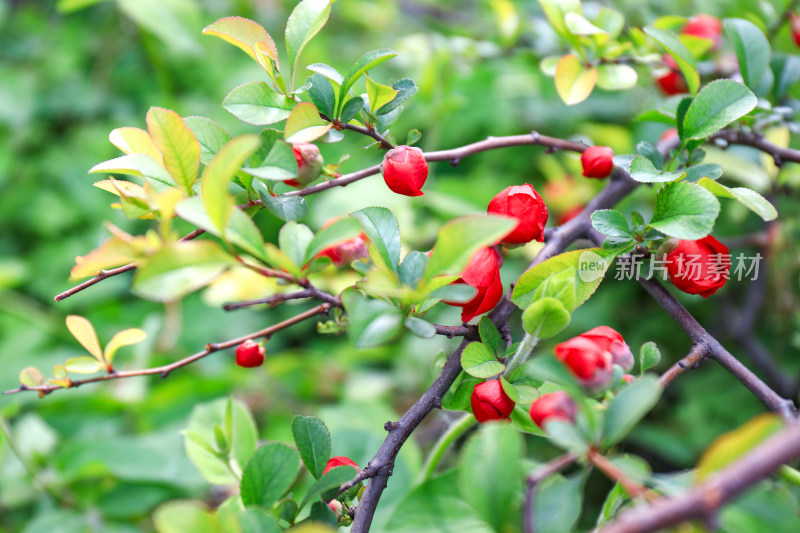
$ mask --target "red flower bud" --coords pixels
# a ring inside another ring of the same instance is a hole
[[[335,499],[328,502],[328,506],[331,510],[337,517],[341,514],[343,510],[343,506],[342,503]]]
[[[581,162],[583,170],[582,174],[587,177],[594,178],[605,178],[610,175],[613,169],[613,160],[614,154],[611,148],[604,146],[593,146],[586,149],[581,156]]]
[[[626,371],[630,370],[633,366],[634,362],[634,357],[629,347],[625,342],[621,334],[607,326],[598,326],[580,335],[582,337],[590,340],[603,349],[611,353],[612,359],[612,364],[617,364]]]
[[[489,311],[495,307],[501,299],[503,294],[503,287],[500,275],[500,262],[498,253],[492,248],[480,248],[472,257],[458,280],[454,284],[460,283],[469,285],[477,290],[476,295],[469,301],[465,303],[445,302],[449,305],[459,306],[463,308],[461,316],[463,322],[468,322],[476,316]]]
[[[249,368],[261,366],[263,364],[266,352],[265,349],[253,340],[246,340],[237,347],[235,355],[236,364],[241,367]]]
[[[476,385],[471,397],[471,402],[473,413],[480,424],[490,420],[507,420],[513,410],[515,405],[514,401],[509,398],[503,389],[500,380],[489,380]]]
[[[683,76],[680,72],[676,61],[669,54],[664,54],[662,59],[664,64],[670,69],[664,74],[654,79],[663,93],[668,96],[685,93],[688,91],[688,86]]]
[[[574,402],[566,392],[562,391],[558,391],[540,396],[530,407],[530,414],[531,418],[536,425],[543,429],[547,421],[557,419],[574,422],[576,411],[576,406]]]
[[[320,257],[324,256],[329,257],[334,265],[339,268],[349,265],[354,261],[368,257],[368,251],[366,243],[366,237],[363,233],[355,237],[341,242],[326,248],[321,251],[316,257]]]
[[[799,48],[800,46],[800,15],[794,14],[796,13],[791,13],[790,16],[791,31],[794,41]]]
[[[304,187],[319,178],[322,169],[323,159],[317,146],[311,143],[293,143],[292,148],[297,164],[298,169],[297,174],[297,178],[284,181],[287,185],[300,188]]]
[[[632,383],[635,379],[635,378],[633,375],[629,374],[624,374],[622,377],[623,382],[627,383],[628,384]]]
[[[607,387],[613,378],[612,356],[610,352],[599,345],[591,339],[578,336],[555,346],[554,352],[557,359],[564,363],[582,386],[591,391],[598,391]]]
[[[428,175],[428,166],[421,149],[415,147],[399,146],[386,153],[384,160],[381,166],[381,172],[389,189],[396,193],[408,196],[420,196],[424,194],[421,189],[425,182]]]
[[[669,128],[662,133],[658,140],[658,143],[665,143],[670,142],[678,139],[678,133],[677,128]]]
[[[698,294],[705,298],[713,294],[724,285],[728,278],[730,267],[730,256],[729,249],[710,235],[695,241],[680,240],[677,245],[666,257],[666,265],[669,276],[673,284],[680,290],[689,294]]]
[[[714,43],[713,49],[718,48],[720,43],[722,30],[722,22],[717,18],[709,15],[701,14],[693,17],[686,23],[681,32],[682,34],[691,35],[710,40]]]
[[[501,240],[504,244],[523,244],[535,240],[543,243],[544,237],[544,228],[548,218],[548,211],[543,199],[529,183],[519,186],[509,186],[499,193],[489,202],[487,212],[491,214],[497,214],[516,218],[518,222],[515,228]]]
[[[346,456],[336,456],[329,459],[323,471],[323,476],[328,472],[334,468],[341,466],[350,466],[354,468],[360,473],[360,469],[357,464]]]

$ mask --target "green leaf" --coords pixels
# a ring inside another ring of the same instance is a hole
[[[428,281],[435,276],[445,274],[460,275],[475,252],[482,247],[494,244],[511,231],[516,226],[516,219],[483,215],[469,215],[454,219],[443,225],[439,231],[433,252],[428,262],[425,272],[425,277]]]
[[[348,100],[344,105],[339,118],[341,122],[346,123],[352,120],[364,107],[364,99],[360,96],[354,96]]]
[[[540,338],[548,338],[553,336],[565,328],[569,323],[571,318],[571,314],[565,307],[561,300],[551,297],[544,297],[538,299],[526,308],[522,316],[522,320],[525,331]]]
[[[752,419],[742,426],[715,439],[702,455],[697,465],[696,476],[696,483],[701,482],[713,473],[722,469],[736,460],[745,455],[783,427],[783,422],[780,417],[772,413],[764,413]]]
[[[349,319],[349,334],[357,348],[365,348],[377,346],[391,342],[402,333],[404,326],[404,316],[401,310],[389,303],[381,300],[375,300],[366,298],[352,288],[342,292],[341,298]]]
[[[499,350],[498,345],[500,341],[500,333],[494,324],[488,316],[483,316],[478,323],[479,333],[482,343],[497,355]]]
[[[594,292],[600,284],[607,269],[613,260],[620,251],[612,251],[599,248],[592,248],[583,250],[576,250],[560,254],[534,266],[528,270],[519,278],[512,294],[512,301],[521,308],[525,309],[537,298],[541,296],[541,292],[548,287],[548,280],[553,276],[558,276],[560,280],[573,279],[575,284],[575,308],[584,303]]]
[[[638,78],[636,71],[630,65],[618,64],[606,64],[599,64],[597,68],[598,71],[597,86],[602,89],[611,91],[626,90],[636,85]]]
[[[409,492],[402,501],[395,506],[384,530],[387,533],[494,533],[494,529],[481,519],[471,505],[458,496],[454,488],[459,486],[458,473],[455,469],[426,481]]]
[[[770,67],[774,74],[773,97],[775,102],[782,99],[788,92],[800,79],[800,57],[793,55],[778,55],[776,54],[770,63]]]
[[[388,103],[377,109],[371,108],[372,114],[375,116],[384,115],[393,111],[418,92],[418,87],[412,79],[407,78],[403,78],[392,84],[392,89],[396,90],[397,92],[396,96]]]
[[[404,324],[407,329],[419,337],[424,338],[433,338],[436,334],[436,329],[433,324],[423,319],[416,317],[406,317]]]
[[[20,384],[29,387],[35,387],[43,385],[45,382],[45,378],[37,368],[33,367],[27,367],[21,371],[19,377]]]
[[[307,226],[293,222],[286,222],[279,232],[279,247],[296,265],[301,267],[306,264],[307,251],[311,242],[314,238],[313,232]]]
[[[723,21],[725,32],[732,43],[738,60],[740,71],[745,84],[753,90],[757,88],[765,71],[769,66],[771,52],[769,43],[763,32],[750,21],[738,18],[728,18]]]
[[[231,196],[228,191],[228,187],[233,177],[248,157],[258,148],[260,141],[256,135],[242,135],[233,139],[224,145],[204,170],[201,181],[201,193],[207,214],[216,227],[223,232],[235,207]]]
[[[561,533],[573,530],[581,514],[583,495],[583,487],[586,479],[586,475],[576,475],[566,478],[560,475],[554,475],[543,481],[537,491],[535,500],[534,525],[536,533]]]
[[[282,196],[284,195],[273,196],[262,182],[255,182],[254,189],[258,192],[264,206],[274,215],[284,221],[298,221],[303,219],[307,216],[309,211],[307,202],[304,197],[298,196]]]
[[[700,85],[700,77],[697,71],[697,67],[695,59],[691,54],[687,47],[679,40],[678,36],[668,30],[662,29],[652,26],[646,26],[644,31],[661,45],[677,63],[680,70],[686,79],[690,91],[692,95],[696,95]]]
[[[636,145],[637,152],[651,161],[655,167],[660,171],[663,167],[663,157],[660,151],[652,144],[648,142],[642,141]]]
[[[378,65],[396,56],[396,52],[389,49],[378,49],[366,53],[355,63],[343,78],[340,90],[339,99],[339,104],[341,106],[353,85],[364,73]]]
[[[430,293],[429,297],[447,301],[454,303],[464,303],[468,302],[474,298],[476,294],[476,289],[468,285],[459,283],[460,284],[450,284],[439,288]]]
[[[308,502],[315,498],[319,498],[322,493],[325,500],[328,495],[323,494],[329,491],[333,493],[330,497],[333,498],[338,490],[330,490],[333,489],[337,489],[342,485],[353,479],[357,474],[356,469],[350,466],[343,465],[334,468],[321,477],[309,488],[300,505],[300,508],[304,507]]]
[[[694,165],[685,169],[686,175],[684,181],[696,183],[702,178],[706,177],[711,180],[715,180],[722,176],[723,171],[721,165],[713,163]]]
[[[766,221],[774,220],[778,216],[778,212],[771,203],[757,192],[747,188],[730,188],[708,178],[704,176],[696,183],[711,192],[714,196],[735,199]]]
[[[288,143],[311,142],[326,134],[332,128],[332,123],[327,123],[319,116],[319,112],[315,106],[311,103],[304,102],[296,106],[287,119],[284,132],[285,139]]]
[[[90,169],[88,173],[98,173],[123,174],[148,178],[160,184],[167,185],[173,187],[179,186],[178,185],[163,165],[149,156],[141,154],[130,154],[99,163]]]
[[[391,102],[395,98],[399,91],[390,86],[380,84],[374,81],[368,76],[366,76],[366,87],[368,100],[370,110],[376,110]]]
[[[659,399],[663,388],[658,378],[652,375],[645,375],[624,388],[619,392],[609,404],[604,421],[604,436],[603,445],[607,448],[622,440],[645,415],[655,406]]]
[[[335,84],[335,88],[340,87],[343,81],[343,76],[333,67],[324,63],[315,63],[308,66],[307,69],[323,76]]]
[[[656,168],[651,160],[641,155],[636,155],[631,163],[630,170],[631,177],[637,181],[644,183],[670,182],[679,179],[684,172],[666,172],[660,171]]]
[[[234,208],[224,230],[224,236],[228,242],[237,246],[246,252],[263,261],[270,263],[269,259],[265,251],[262,236],[259,229],[246,213]],[[183,219],[215,236],[223,238],[223,231],[217,228],[206,211],[202,197],[192,197],[181,201],[176,207],[176,214]]]
[[[298,173],[298,168],[296,159],[293,152],[292,146],[282,140],[274,140],[268,152],[258,167],[252,168],[244,168],[243,171],[262,180],[281,181],[297,177]],[[262,131],[261,138],[266,137]]]
[[[550,23],[558,34],[569,39],[571,36],[566,24],[566,15],[570,13],[582,13],[581,3],[580,0],[538,0],[541,6]]]
[[[558,93],[564,103],[568,105],[575,105],[585,100],[591,93],[597,81],[599,73],[597,68],[593,67],[589,68],[584,68],[577,56],[569,54],[562,57],[557,64],[555,74],[555,85]]]
[[[223,251],[216,242],[208,240],[197,240],[193,241],[180,241],[171,243],[144,260],[139,264],[133,279],[132,291],[141,297],[158,302],[168,302],[175,301],[192,292],[207,285],[217,277],[229,266],[235,263],[232,257]]]
[[[277,525],[275,521],[265,510],[255,507],[250,507],[239,513],[236,517],[237,521],[242,533],[281,533],[282,529]]]
[[[213,157],[231,138],[217,123],[207,118],[199,116],[188,116],[183,119],[185,124],[192,130],[200,145],[200,162],[205,165],[209,163]]]
[[[205,506],[201,501],[175,500],[160,505],[153,514],[153,521],[156,533],[185,533],[190,531],[194,533],[222,533],[224,529],[217,519]]]
[[[554,419],[545,423],[546,436],[550,437],[554,444],[566,451],[580,455],[585,454],[589,446],[586,436],[581,433],[575,423],[559,419]]]
[[[743,84],[731,80],[720,79],[711,82],[705,86],[690,104],[683,122],[684,134],[682,138],[687,139],[704,139],[747,114],[754,109],[758,101],[755,95]]]
[[[616,515],[628,497],[627,493],[619,483],[616,483],[612,489],[608,494],[603,504],[601,512],[598,517],[597,526],[601,526],[611,521]]]
[[[518,495],[522,492],[521,459],[525,450],[521,435],[511,425],[495,423],[481,425],[475,436],[467,442],[459,460],[458,488],[462,496],[487,523],[491,524],[495,531],[502,531],[519,520],[513,511]]]
[[[241,496],[244,506],[257,505],[269,510],[292,485],[298,473],[300,464],[298,454],[295,450],[284,444],[275,442],[270,442],[257,449],[244,468],[241,483]]]
[[[382,207],[368,207],[355,212],[350,215],[359,221],[364,232],[372,243],[377,247],[386,264],[390,266],[395,273],[399,273],[399,263],[401,248],[401,241],[399,227],[396,217],[389,209]]]
[[[610,237],[623,238],[632,238],[633,234],[629,227],[627,220],[623,214],[618,211],[609,209],[595,211],[591,216],[592,227],[600,233]]]
[[[428,261],[428,256],[422,252],[416,251],[410,251],[405,257],[399,268],[399,278],[402,283],[411,287],[415,288],[422,277]]]
[[[684,182],[675,182],[667,185],[658,193],[653,217],[649,226],[667,235],[681,239],[696,240],[704,237],[711,233],[720,208],[719,202],[710,192],[696,184]]]
[[[492,350],[482,343],[476,342],[472,342],[463,350],[461,358],[461,365],[465,372],[475,377],[482,378],[488,378],[497,375],[505,370],[505,365],[499,362]]]
[[[525,365],[528,378],[544,382],[548,381],[572,390],[581,390],[575,379],[565,365],[559,361],[552,355],[542,355],[530,360]]]
[[[315,257],[324,249],[332,245],[357,236],[361,230],[361,226],[357,221],[350,218],[342,218],[321,230],[317,233],[309,244],[308,248],[305,255],[305,263],[309,262]]]
[[[297,416],[293,418],[291,426],[294,440],[303,462],[311,473],[317,479],[321,477],[331,453],[331,440],[330,433],[323,421],[315,417]]]
[[[647,342],[641,346],[639,359],[640,363],[640,370],[642,373],[655,366],[660,362],[661,356],[660,351],[655,342]]]
[[[222,107],[239,119],[247,123],[257,125],[266,125],[280,122],[288,117],[296,105],[294,101],[273,91],[265,82],[256,81],[244,84],[233,89],[223,100]]]
[[[165,168],[186,194],[192,195],[192,185],[196,181],[199,170],[200,160],[200,144],[191,129],[186,125],[181,117],[174,111],[157,107],[150,107],[146,119],[148,130],[153,142],[162,154]]]
[[[329,18],[331,10],[331,0],[304,0],[295,7],[288,19],[285,33],[287,53],[289,58],[290,76],[292,78],[302,51],[311,39],[318,34]]]
[[[573,12],[568,12],[565,17],[565,22],[567,30],[574,35],[583,36],[606,34],[606,31],[594,25],[581,14]]]
[[[308,78],[310,85],[308,92],[313,103],[321,113],[331,119],[335,118],[334,114],[336,109],[336,96],[330,81],[324,76],[317,72]]]

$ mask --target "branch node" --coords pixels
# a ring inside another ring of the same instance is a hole
[[[387,421],[384,426],[385,431],[390,432],[394,431],[399,426],[398,422],[388,421]]]

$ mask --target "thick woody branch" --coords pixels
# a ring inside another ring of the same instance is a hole
[[[168,377],[172,371],[195,362],[213,353],[237,346],[246,340],[266,337],[267,338],[277,332],[287,328],[307,319],[329,312],[331,305],[324,303],[279,323],[256,332],[220,343],[210,343],[201,351],[171,364],[147,369],[115,372],[80,380],[72,380],[69,388],[77,387],[83,384],[157,374],[164,378]],[[24,386],[14,389],[5,391],[4,394],[12,394],[24,391],[39,391],[47,394],[55,390],[66,388],[56,385],[44,385],[34,387]]]
[[[600,530],[600,533],[641,533],[657,531],[693,519],[709,519],[715,516],[720,507],[775,471],[782,465],[800,458],[800,421],[792,421],[787,427],[726,468],[713,475],[683,495],[672,498],[662,498],[650,505],[637,507],[622,514],[617,520]]]

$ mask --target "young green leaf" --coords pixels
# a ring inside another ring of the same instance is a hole
[[[341,85],[339,97],[339,105],[341,106],[353,85],[364,73],[378,65],[396,56],[396,52],[389,49],[378,49],[366,53],[351,68],[343,78]]]
[[[747,188],[735,187],[737,188],[730,188],[708,178],[704,176],[696,183],[711,192],[714,196],[735,199],[766,221],[774,220],[778,216],[778,212],[771,203],[757,192]]]
[[[405,257],[399,268],[399,278],[402,283],[415,289],[422,276],[428,261],[428,256],[422,252],[416,251],[410,251]]]
[[[660,362],[661,356],[660,351],[654,342],[647,342],[641,346],[639,358],[640,364],[640,371],[642,373],[655,366]]]
[[[544,297],[536,300],[526,308],[522,316],[522,320],[525,331],[540,338],[549,338],[561,331],[569,324],[571,317],[570,313],[565,307],[561,300],[551,297]]]
[[[233,177],[241,167],[245,160],[258,148],[260,141],[256,135],[241,135],[226,143],[205,169],[201,181],[201,192],[204,206],[209,217],[216,227],[223,232],[232,212],[235,208],[232,197],[228,191],[228,187]]]
[[[344,465],[333,468],[318,479],[308,490],[299,507],[303,508],[306,504],[314,499],[319,497],[329,491],[333,492],[333,489],[337,489],[342,485],[353,479],[357,474],[356,469],[350,466]]]
[[[296,106],[287,119],[284,132],[285,139],[288,143],[311,142],[326,134],[332,128],[332,123],[327,123],[319,116],[319,112],[313,104],[305,102]]]
[[[769,66],[771,52],[769,42],[763,32],[754,24],[747,20],[739,18],[728,18],[723,21],[725,32],[732,43],[737,57],[742,78],[747,86],[752,90],[756,90],[765,72]]]
[[[148,111],[146,119],[149,133],[154,143],[162,154],[164,166],[173,178],[187,195],[192,195],[192,186],[197,179],[200,163],[200,144],[192,131],[175,111],[152,106]]]
[[[604,422],[604,436],[603,445],[607,448],[622,440],[633,428],[657,403],[663,388],[656,376],[645,375],[624,388],[614,398],[609,405]]]
[[[461,365],[465,372],[475,377],[482,378],[488,378],[497,375],[505,370],[505,365],[499,362],[493,352],[484,344],[477,342],[472,342],[463,350],[461,358]]]
[[[163,165],[163,156],[148,133],[140,128],[130,127],[122,127],[112,130],[109,136],[109,141],[126,154],[139,154],[146,155]]]
[[[695,59],[689,50],[680,40],[677,35],[667,30],[651,26],[644,27],[644,32],[658,42],[672,57],[676,62],[681,72],[686,79],[690,91],[692,95],[696,95],[700,85],[700,80]]]
[[[609,209],[595,211],[591,216],[592,227],[600,233],[610,237],[623,238],[632,238],[633,234],[629,227],[627,220],[623,214],[618,211]]]
[[[348,289],[341,294],[342,301],[349,318],[349,334],[357,348],[364,348],[378,346],[393,341],[402,333],[404,326],[404,317],[402,311],[395,306],[385,301],[369,299],[363,296],[354,289]]]
[[[256,42],[262,41],[267,43],[272,54],[271,57],[277,61],[278,56],[277,49],[271,37],[262,26],[251,20],[241,17],[226,17],[218,20],[203,29],[202,33],[205,35],[212,35],[220,38],[238,47],[255,60],[257,60],[254,48]]]
[[[308,92],[313,103],[321,113],[330,118],[334,118],[336,107],[336,95],[329,79],[319,73],[315,73],[307,79],[310,86]]]
[[[536,493],[534,508],[532,531],[535,526],[536,533],[560,533],[568,531],[573,531],[576,523],[580,517],[583,501],[583,490],[587,475],[583,474],[573,475],[567,478],[557,474],[544,480]]]
[[[374,110],[378,109],[392,101],[399,92],[392,87],[380,84],[374,81],[368,76],[366,76],[366,87],[370,110]]]
[[[311,242],[314,238],[314,234],[307,226],[293,222],[286,222],[279,232],[278,242],[281,251],[285,253],[296,265],[301,266],[306,264],[307,251]]]
[[[192,130],[200,145],[200,162],[205,165],[209,163],[213,157],[231,138],[230,135],[215,122],[207,118],[199,116],[190,116],[183,119],[186,125]]]
[[[407,329],[419,337],[428,339],[433,338],[436,334],[436,329],[434,325],[423,319],[416,317],[406,317],[404,324]]]
[[[568,105],[575,105],[585,100],[591,93],[598,79],[598,69],[594,67],[584,68],[577,56],[569,54],[563,56],[556,67],[555,78],[555,83],[557,91],[562,100]]]
[[[298,196],[282,196],[284,195],[273,196],[262,182],[256,181],[253,187],[261,199],[264,206],[274,215],[284,221],[298,221],[304,219],[308,214],[308,205],[304,197]]]
[[[418,88],[414,81],[408,78],[403,78],[392,84],[392,88],[397,92],[396,96],[389,102],[376,109],[371,107],[372,114],[375,116],[384,115],[390,113],[418,92]]]
[[[645,183],[672,182],[681,177],[682,172],[668,172],[660,171],[656,168],[651,160],[641,155],[636,155],[632,161],[630,167],[630,174],[633,179],[640,182]]]
[[[290,78],[293,79],[300,55],[307,44],[322,28],[326,23],[330,15],[331,9],[331,0],[303,0],[294,9],[288,19],[285,33],[287,53],[289,58]]]
[[[480,320],[478,325],[479,329],[479,333],[482,343],[491,351],[496,355],[498,354],[499,350],[500,333],[489,317],[485,315]]]
[[[399,226],[394,214],[388,209],[383,207],[368,207],[355,212],[350,215],[359,221],[364,232],[372,243],[376,245],[386,264],[390,266],[394,272],[398,274],[401,248],[401,242]]]

